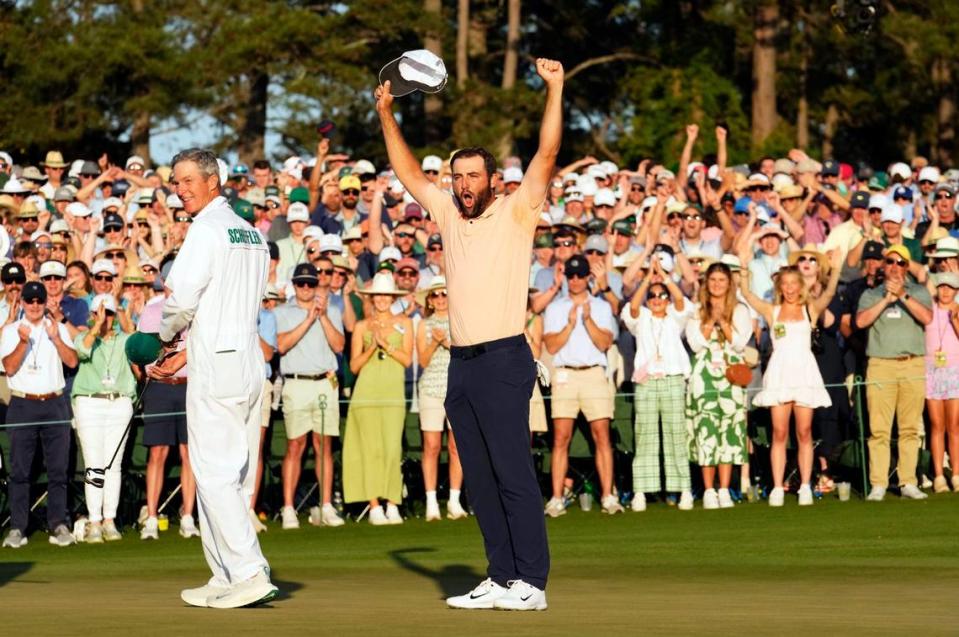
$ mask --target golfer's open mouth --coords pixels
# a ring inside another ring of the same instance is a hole
[[[474,196],[470,193],[464,192],[461,196],[464,206],[468,208],[472,208],[474,201]]]

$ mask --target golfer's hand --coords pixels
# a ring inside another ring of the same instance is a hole
[[[376,101],[376,108],[379,113],[391,113],[392,109],[393,97],[390,92],[391,83],[387,80],[384,84],[377,87],[374,92],[374,96]]]
[[[561,86],[564,80],[564,70],[561,62],[554,60],[539,57],[536,61],[536,69],[538,74],[544,81],[548,87]]]

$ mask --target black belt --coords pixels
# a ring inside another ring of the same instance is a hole
[[[117,392],[113,392],[109,393],[102,393],[80,394],[75,397],[85,397],[102,399],[113,400],[127,397],[127,395]]]
[[[479,356],[485,353],[526,343],[525,337],[521,334],[504,338],[468,346],[452,346],[450,349],[450,354],[452,358],[463,360],[468,360]]]
[[[328,371],[327,373],[317,374],[289,374],[284,376],[288,379],[303,380],[309,380],[313,381],[326,380],[328,379]]]
[[[582,371],[592,369],[598,367],[604,367],[601,365],[594,365],[578,366],[574,366],[564,365],[557,368],[578,371]]]

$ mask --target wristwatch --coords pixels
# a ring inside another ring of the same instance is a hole
[[[904,304],[910,297],[910,296],[908,293],[904,293],[901,298],[901,300]]]

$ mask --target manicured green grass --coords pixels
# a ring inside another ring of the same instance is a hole
[[[414,519],[399,527],[372,527],[365,523],[334,529],[304,527],[296,531],[283,531],[275,524],[260,539],[283,595],[269,607],[228,611],[188,608],[179,601],[178,589],[202,584],[208,576],[198,540],[181,540],[173,527],[157,542],[145,543],[129,532],[121,543],[60,548],[48,545],[45,534],[35,534],[23,550],[0,550],[0,624],[4,635],[75,634],[182,635],[284,634],[473,635],[762,635],[837,634],[942,635],[959,633],[959,534],[959,495],[939,495],[922,502],[903,502],[891,496],[884,504],[827,500],[802,510],[790,499],[784,509],[772,510],[763,503],[738,505],[734,510],[682,512],[655,504],[646,513],[612,516],[576,511],[548,523],[553,563],[546,613],[515,613],[447,610],[442,600],[448,594],[464,592],[484,577],[481,539],[474,521],[427,523]]]

